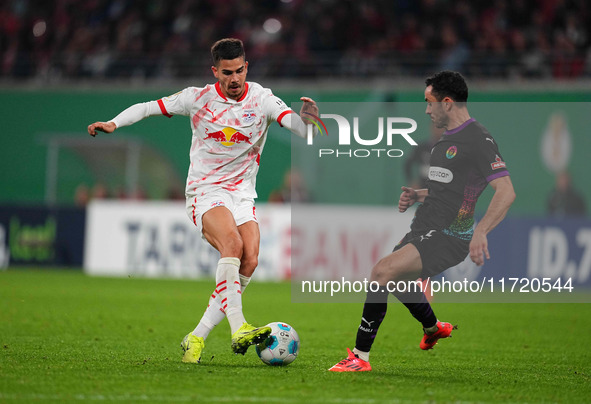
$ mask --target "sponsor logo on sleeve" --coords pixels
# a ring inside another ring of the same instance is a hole
[[[495,162],[491,163],[491,168],[494,170],[502,168],[505,168],[506,166],[505,162],[502,161],[500,157],[501,156],[496,155]]]
[[[167,101],[172,101],[176,100],[181,93],[183,91],[180,91],[164,98]]]
[[[278,99],[277,98],[276,103],[279,107],[281,111],[282,110],[288,109],[288,107],[285,103],[285,102],[280,99]]]

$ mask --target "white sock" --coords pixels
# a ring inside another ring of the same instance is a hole
[[[241,292],[244,293],[244,290],[248,285],[251,279],[252,278],[241,274],[239,274],[241,288]]]
[[[233,257],[226,257],[219,260],[216,272],[216,287],[222,300],[220,303],[225,312],[229,323],[233,335],[246,321],[242,312],[241,287],[239,275],[240,259]]]
[[[194,335],[206,339],[213,328],[220,323],[226,316],[224,311],[220,303],[221,299],[217,290],[214,290],[209,300],[208,306],[203,315],[199,323],[192,333]]]
[[[206,339],[213,328],[223,321],[226,316],[225,312],[221,304],[222,299],[219,295],[218,291],[214,290],[209,300],[208,306],[199,323],[192,333],[194,335]],[[243,294],[245,289],[248,285],[251,278],[240,274],[241,291]]]
[[[353,353],[359,357],[361,359],[367,362],[369,362],[369,352],[367,352],[361,351],[356,348],[354,348]]]

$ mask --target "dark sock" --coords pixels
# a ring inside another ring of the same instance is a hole
[[[376,292],[368,291],[367,297],[364,305],[361,323],[358,329],[357,334],[355,347],[359,350],[365,352],[369,352],[377,334],[379,328],[386,314],[387,310],[388,293],[386,289],[383,288]]]
[[[411,291],[403,293],[393,292],[394,296],[404,304],[413,316],[422,324],[423,328],[428,328],[432,327],[437,323],[437,319],[424,293],[420,291]]]

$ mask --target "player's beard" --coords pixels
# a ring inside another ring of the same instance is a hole
[[[232,97],[236,97],[236,98],[242,94],[244,87],[245,86],[238,83],[230,83],[227,90],[228,94]]]
[[[435,127],[447,129],[447,126],[449,122],[449,118],[446,115],[442,114],[441,116],[435,117],[432,116],[432,120]]]

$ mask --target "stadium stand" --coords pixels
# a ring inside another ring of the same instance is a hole
[[[107,78],[174,79],[208,75],[210,63],[207,48],[218,38],[232,36],[240,38],[246,42],[249,61],[258,66],[251,76],[308,78],[329,77],[423,76],[427,72],[446,68],[463,71],[467,76],[489,78],[551,78],[570,79],[590,76],[591,70],[590,43],[591,15],[589,3],[583,0],[497,0],[485,2],[434,0],[410,1],[337,1],[271,0],[252,2],[229,0],[221,2],[213,0],[168,2],[164,0],[141,1],[127,0],[58,0],[49,2],[38,0],[7,0],[0,4],[0,79],[36,79],[41,82],[60,82],[65,80]]]

